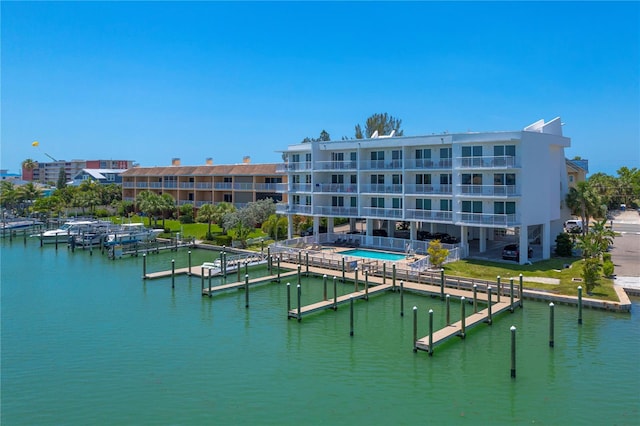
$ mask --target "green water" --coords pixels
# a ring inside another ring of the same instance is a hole
[[[577,308],[556,306],[555,349],[548,348],[548,305],[529,301],[524,308],[495,318],[493,326],[483,324],[472,330],[463,342],[457,338],[437,347],[433,357],[412,351],[413,324],[411,306],[418,306],[420,336],[426,334],[428,309],[435,309],[435,324],[444,324],[444,308],[439,300],[405,293],[405,316],[401,318],[399,293],[388,293],[355,303],[355,336],[349,337],[349,306],[304,317],[302,322],[286,319],[286,281],[250,289],[250,309],[246,309],[242,290],[201,298],[199,277],[178,277],[173,291],[170,279],[142,281],[142,257],[111,261],[96,253],[68,251],[14,241],[1,243],[2,306],[1,423],[5,425],[168,424],[551,424],[637,424],[640,417],[640,368],[636,357],[640,349],[639,302],[635,301],[633,315],[584,310],[584,325],[577,326]],[[169,268],[172,257],[178,267],[187,266],[187,252],[149,255],[148,272]],[[302,280],[303,304],[322,299],[322,279]],[[510,325],[517,326],[517,379],[510,379]],[[197,250],[193,254],[193,265],[212,260],[215,253]],[[452,321],[459,318],[459,305],[452,302]],[[349,293],[354,285],[339,285],[339,294]],[[334,292],[329,279],[329,298]],[[295,289],[296,277],[289,279]]]

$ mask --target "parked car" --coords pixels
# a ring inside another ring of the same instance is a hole
[[[578,219],[570,219],[572,220],[567,220],[564,225],[566,232],[575,233],[581,233],[583,229],[583,225],[582,220]]]
[[[388,235],[386,230],[382,229],[374,229],[373,232],[373,236],[387,237]]]
[[[505,260],[514,260],[518,262],[520,261],[520,250],[518,244],[510,244],[505,246],[502,252],[502,258]],[[533,255],[533,249],[530,247],[528,247],[528,258],[531,258]]]

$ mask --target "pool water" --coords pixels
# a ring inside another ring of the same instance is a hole
[[[356,249],[340,252],[341,256],[342,255],[357,257],[369,258],[381,260],[396,261],[404,259],[405,257],[404,255],[385,252],[376,251],[363,249]]]

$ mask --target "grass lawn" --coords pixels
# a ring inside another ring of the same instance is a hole
[[[585,285],[580,282],[574,282],[571,278],[581,278],[582,270],[582,260],[578,258],[554,258],[538,262],[528,265],[510,264],[477,260],[462,260],[444,265],[446,275],[450,275],[495,281],[497,276],[501,277],[503,283],[508,281],[511,276],[517,281],[520,273],[525,277],[555,278],[560,280],[560,284],[546,284],[531,282],[524,282],[525,288],[544,290],[560,294],[577,296],[577,287],[581,285],[584,290],[583,295],[587,298]],[[591,297],[599,299],[618,301],[617,296],[613,287],[613,280],[602,277],[599,282],[599,286],[595,287]],[[563,267],[567,264],[571,265],[570,269]]]

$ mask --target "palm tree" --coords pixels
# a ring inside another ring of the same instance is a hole
[[[143,191],[138,194],[136,201],[139,210],[146,214],[149,218],[149,223],[150,227],[152,217],[157,224],[157,222],[155,215],[162,210],[162,201],[161,197],[157,194],[150,191]]]
[[[175,211],[176,206],[175,199],[169,194],[163,193],[160,198],[160,209],[162,213],[162,228],[165,228],[165,222],[166,214],[169,212]]]
[[[223,219],[225,215],[235,212],[237,210],[233,204],[226,202],[220,202],[214,206],[214,222],[220,226],[226,231],[228,229],[224,227]]]
[[[206,239],[209,240],[211,239],[211,223],[215,220],[216,216],[216,212],[214,206],[210,204],[205,204],[198,209],[197,216],[197,220],[200,222],[208,222],[208,229]]]
[[[578,182],[576,188],[571,188],[565,199],[567,205],[573,214],[580,215],[583,225],[583,235],[586,234],[589,227],[589,217],[603,217],[603,207],[599,196],[592,186],[588,182],[584,181],[582,182]]]
[[[32,159],[30,158],[26,158],[22,163],[22,169],[25,170],[31,171],[38,167],[38,163]]]
[[[606,218],[600,221],[595,221],[594,224],[590,230],[595,247],[599,256],[606,252],[613,243],[615,236],[615,232],[614,232],[606,226],[607,221]]]
[[[279,236],[283,237],[286,235],[288,223],[286,216],[279,216],[275,214],[272,214],[263,222],[262,227],[263,232],[267,233],[271,237],[277,242]]]
[[[19,200],[19,195],[17,190],[15,186],[12,182],[6,181],[2,181],[0,184],[0,205],[7,210],[12,210],[17,204]]]

